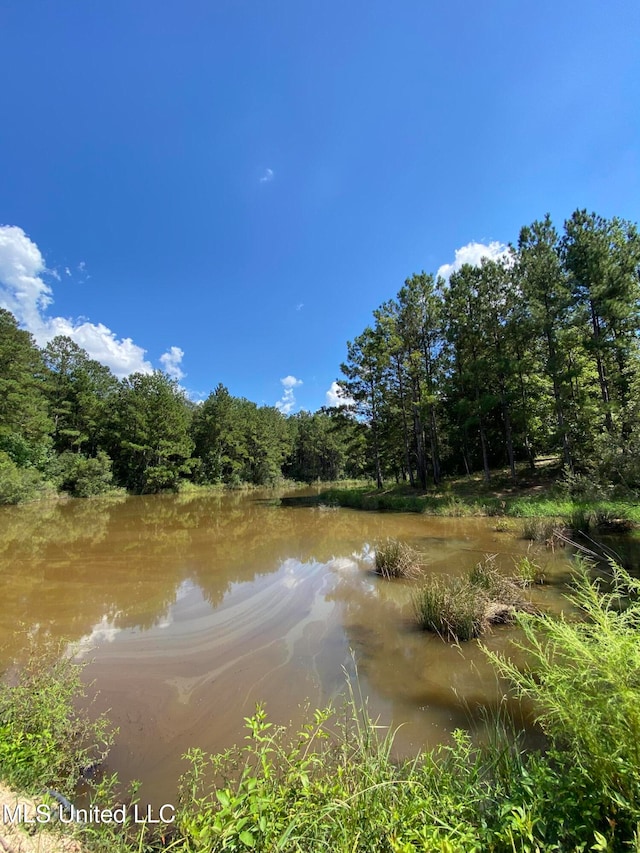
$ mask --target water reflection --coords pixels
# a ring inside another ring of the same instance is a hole
[[[14,632],[17,619],[30,631],[70,639],[80,654],[94,658],[86,673],[100,687],[98,709],[108,709],[120,733],[110,761],[125,779],[142,778],[145,798],[166,800],[181,769],[180,756],[191,744],[218,751],[243,737],[243,717],[252,712],[255,702],[264,700],[272,717],[281,722],[300,720],[305,701],[321,706],[336,696],[344,687],[344,669],[352,669],[351,649],[372,711],[388,722],[407,723],[398,740],[400,750],[435,744],[455,726],[467,724],[469,712],[499,703],[504,692],[476,642],[459,649],[414,629],[411,614],[411,584],[385,582],[371,572],[373,543],[388,536],[405,539],[423,552],[430,572],[462,574],[486,553],[495,553],[506,571],[528,543],[494,531],[489,519],[438,519],[409,514],[380,514],[281,507],[263,495],[143,496],[115,501],[73,501],[0,510],[0,564],[5,606],[0,614],[0,640],[5,660],[20,654],[24,639]],[[541,553],[550,580],[562,578],[569,572],[566,554]],[[498,629],[486,639],[490,648],[503,649],[511,636],[509,629]],[[560,593],[553,588],[535,593],[551,608],[560,607]]]

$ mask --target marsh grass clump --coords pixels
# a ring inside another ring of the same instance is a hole
[[[519,610],[530,610],[528,601],[523,597],[522,590],[523,584],[519,576],[511,577],[503,575],[497,567],[495,561],[495,555],[487,555],[484,560],[477,563],[470,571],[468,575],[469,582],[472,587],[484,591],[490,602],[513,606]]]
[[[487,599],[484,593],[471,585],[467,579],[457,578],[446,580],[439,578],[431,578],[414,596],[414,607],[419,625],[423,628],[438,634],[445,639],[454,641],[467,641],[481,635],[485,629],[485,614]]]
[[[466,641],[479,636],[493,624],[503,624],[515,621],[517,612],[534,612],[534,608],[522,592],[523,583],[519,579],[502,575],[495,563],[495,555],[487,555],[484,560],[476,564],[464,578],[429,578],[427,582],[414,596],[413,602],[418,624],[423,628],[437,633],[445,639],[456,641]]]
[[[522,537],[531,541],[548,545],[552,545],[557,537],[558,533],[564,529],[565,525],[556,518],[540,517],[531,517],[524,520],[522,526]]]
[[[386,579],[395,578],[402,578],[415,579],[421,574],[421,558],[419,553],[405,543],[390,538],[376,546],[375,553],[375,571]]]

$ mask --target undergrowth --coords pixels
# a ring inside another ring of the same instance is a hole
[[[31,643],[26,661],[16,672],[6,673],[0,683],[0,777],[10,784],[26,791],[37,791],[45,787],[52,787],[64,794],[72,793],[83,773],[103,760],[114,738],[104,714],[92,720],[87,711],[77,710],[78,704],[87,695],[80,676],[83,666],[66,656],[61,645],[51,644],[45,648]]]

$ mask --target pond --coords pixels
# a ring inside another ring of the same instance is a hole
[[[410,581],[385,581],[372,573],[374,544],[389,537],[403,539],[424,554],[429,573],[462,574],[487,554],[497,554],[498,565],[507,573],[530,546],[514,532],[498,532],[492,518],[436,518],[413,514],[388,514],[280,505],[274,493],[250,492],[200,495],[130,497],[117,500],[72,501],[3,508],[0,512],[0,568],[3,590],[0,633],[3,663],[21,652],[25,632],[68,639],[89,662],[85,674],[100,692],[94,707],[106,711],[119,730],[108,764],[123,780],[140,779],[142,802],[173,802],[178,775],[187,768],[181,756],[192,745],[216,752],[244,739],[243,720],[262,701],[273,722],[300,724],[306,706],[321,707],[344,692],[346,675],[355,676],[372,713],[385,724],[401,725],[395,750],[407,754],[443,742],[455,727],[465,727],[484,710],[497,707],[505,693],[477,641],[455,647],[414,628]],[[532,592],[535,602],[554,611],[562,606],[562,588],[571,570],[567,553],[539,548],[534,558],[545,567],[549,584]],[[493,650],[507,650],[515,630],[501,626],[483,641]]]

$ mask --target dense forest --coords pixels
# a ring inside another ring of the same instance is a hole
[[[369,476],[380,486],[388,479],[425,487],[451,473],[482,471],[488,481],[493,467],[507,467],[516,479],[516,461],[535,467],[537,456],[555,454],[563,460],[567,477],[634,489],[640,486],[640,350],[640,236],[634,223],[576,210],[559,234],[549,217],[521,229],[518,242],[496,260],[484,259],[479,266],[464,265],[446,280],[423,272],[409,277],[396,295],[373,312],[373,322],[349,344],[340,382],[346,406],[291,415],[232,396],[222,383],[198,406],[189,400],[177,383],[163,373],[134,374],[121,381],[67,337],[57,337],[41,350],[7,310],[0,310],[0,502],[13,503],[55,490],[86,497],[119,486],[140,494],[178,488],[185,481],[200,484],[272,484],[283,478],[307,481]]]

